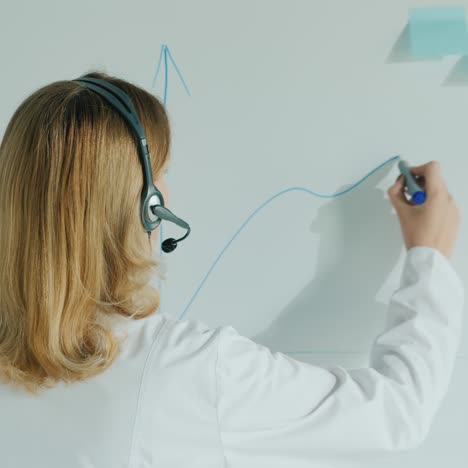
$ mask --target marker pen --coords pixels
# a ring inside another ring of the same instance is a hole
[[[411,198],[414,203],[418,205],[424,203],[426,196],[426,192],[419,186],[415,180],[414,176],[411,174],[410,169],[408,163],[404,160],[400,160],[398,164],[398,168],[403,175],[405,179],[405,183],[408,190],[411,195]]]

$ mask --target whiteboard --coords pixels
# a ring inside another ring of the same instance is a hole
[[[398,221],[385,192],[399,173],[393,157],[401,154],[412,166],[439,159],[450,190],[460,208],[463,222],[451,262],[463,280],[468,280],[466,229],[468,187],[464,179],[467,167],[468,68],[464,57],[450,56],[435,60],[418,60],[408,54],[408,8],[418,6],[463,5],[467,2],[344,0],[302,1],[242,0],[223,2],[213,0],[185,1],[111,1],[70,3],[47,0],[40,2],[13,2],[1,6],[2,103],[0,121],[2,133],[18,104],[36,88],[60,79],[73,79],[95,68],[129,80],[166,99],[173,130],[172,160],[167,180],[170,197],[168,208],[189,223],[193,232],[171,255],[162,253],[167,279],[159,283],[162,299],[161,310],[176,317],[199,319],[211,326],[230,325],[253,340],[313,364],[339,364],[348,368],[367,366],[371,341],[383,330],[389,298],[398,285],[405,251]],[[447,461],[453,467],[465,466],[468,345],[466,323],[450,388],[424,445],[415,451],[386,456],[371,467],[434,468]],[[183,235],[178,226],[162,223],[161,239]],[[294,187],[332,196],[362,181],[352,190],[336,198],[320,197]],[[169,52],[174,62],[163,63]]]

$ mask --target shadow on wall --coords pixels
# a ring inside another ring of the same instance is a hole
[[[442,85],[446,86],[468,86],[468,56],[464,56],[459,60],[451,71],[447,78]]]
[[[356,356],[354,365],[367,365],[368,356],[363,356],[358,353],[368,353],[372,342],[385,327],[388,305],[375,301],[375,296],[397,263],[404,248],[399,222],[393,208],[384,191],[374,187],[392,168],[388,167],[375,173],[349,193],[333,199],[319,209],[317,217],[310,226],[310,231],[321,233],[315,278],[286,306],[264,331],[249,338],[274,350],[302,355],[301,350],[308,350],[306,354],[321,353],[348,353],[351,348]],[[341,186],[338,191],[342,191],[352,185]]]
[[[412,55],[410,45],[410,31],[409,24],[406,24],[405,28],[401,32],[388,57],[385,63],[389,64],[391,63],[414,62],[434,62],[441,61],[443,57],[419,57]]]
[[[410,45],[410,33],[409,26],[407,23],[404,29],[403,29],[388,56],[385,63],[389,64],[417,62],[442,62],[442,57],[419,57],[412,55]],[[449,73],[449,75],[443,83],[443,86],[468,86],[468,56],[462,56]]]

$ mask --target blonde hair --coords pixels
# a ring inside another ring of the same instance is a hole
[[[105,371],[118,355],[121,343],[101,319],[117,314],[138,320],[155,313],[160,303],[159,291],[147,283],[153,274],[165,279],[160,269],[160,262],[149,255],[148,239],[140,219],[140,199],[143,177],[135,136],[121,115],[101,97],[76,81],[56,81],[37,90],[23,101],[13,115],[6,129],[0,148],[0,379],[35,395],[61,381],[67,384],[89,378]],[[169,156],[170,130],[168,117],[160,100],[140,87],[102,72],[90,72],[83,76],[105,79],[124,90],[132,100],[146,134],[155,182]]]

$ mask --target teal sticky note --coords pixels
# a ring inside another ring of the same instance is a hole
[[[439,57],[447,55],[464,55],[468,53],[468,33],[466,21],[466,16],[464,7],[423,7],[409,9],[409,26],[410,46],[411,52],[414,56],[421,57]]]

